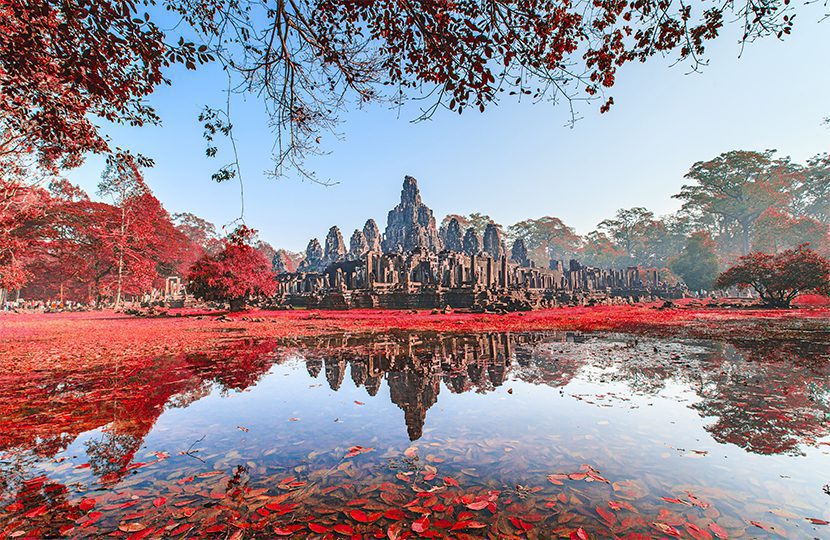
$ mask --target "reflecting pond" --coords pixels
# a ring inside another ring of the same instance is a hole
[[[251,342],[230,334],[223,347],[196,355],[171,355],[147,360],[139,367],[114,365],[103,371],[42,372],[35,378],[4,374],[0,388],[0,536],[261,537],[403,538],[407,537],[650,538],[829,538],[830,532],[830,348],[827,344],[785,341],[759,343],[652,339],[619,334],[544,333],[456,335],[399,332]]]

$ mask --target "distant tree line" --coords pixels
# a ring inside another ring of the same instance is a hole
[[[674,197],[684,202],[676,214],[659,217],[645,207],[619,209],[613,217],[601,221],[596,230],[582,236],[556,216],[524,220],[509,226],[497,225],[504,233],[508,244],[520,238],[524,241],[530,259],[538,266],[548,266],[549,261],[575,258],[585,264],[602,267],[646,266],[669,269],[693,290],[711,290],[719,271],[751,252],[779,253],[806,243],[820,255],[830,255],[830,154],[820,154],[801,164],[776,156],[775,152],[730,151],[711,160],[695,163],[685,177],[689,181]],[[452,219],[458,221],[463,231],[472,226],[481,236],[485,226],[494,221],[487,215],[475,213],[467,216],[448,215],[441,224],[444,231]]]

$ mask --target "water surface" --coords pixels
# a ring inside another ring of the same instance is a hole
[[[253,342],[231,336],[220,350],[150,359],[143,368],[113,366],[98,372],[44,372],[26,384],[0,388],[0,533],[8,536],[259,537],[287,536],[394,537],[405,534],[438,537],[586,537],[791,538],[830,538],[830,357],[827,344],[784,341],[759,343],[648,339],[626,335],[557,333],[448,335],[399,333]]]

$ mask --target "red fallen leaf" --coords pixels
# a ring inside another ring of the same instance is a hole
[[[72,525],[65,525],[59,528],[59,534],[63,535],[64,536],[68,535],[73,531],[75,527]]]
[[[425,516],[413,522],[412,526],[412,530],[417,533],[422,533],[428,529],[430,522],[428,516]]]
[[[405,513],[401,510],[396,508],[392,508],[387,510],[383,515],[388,519],[396,521],[401,521],[405,519]]]
[[[133,523],[123,523],[119,524],[118,529],[123,532],[129,533],[133,533],[137,532],[142,531],[148,527],[144,524],[137,522]]]
[[[355,404],[360,406],[365,405],[365,403],[360,401],[355,400],[354,402]]]
[[[6,507],[6,511],[10,513],[19,511],[23,509],[24,505],[18,501],[16,502],[11,504]]]
[[[361,523],[368,523],[369,521],[366,513],[357,509],[349,510],[348,514],[351,518]]]
[[[451,530],[475,529],[482,528],[486,527],[486,525],[480,522],[469,520],[459,521],[454,524],[451,528]]]
[[[590,540],[590,536],[585,532],[583,528],[579,527],[577,530],[570,533],[570,540]]]
[[[370,502],[368,499],[364,498],[357,498],[359,499],[354,499],[347,502],[347,506],[363,506],[369,503]]]
[[[312,532],[320,534],[324,533],[329,531],[329,528],[325,526],[313,522],[309,522],[308,527]]]
[[[754,521],[750,521],[751,524],[768,532],[776,532],[776,529],[771,525],[766,524],[766,523]]]
[[[436,519],[432,523],[434,527],[441,529],[447,529],[453,526],[454,523],[452,521],[445,519]]]
[[[369,523],[373,523],[382,517],[383,517],[383,513],[381,512],[376,512],[368,515],[367,518]]]
[[[88,520],[81,524],[82,528],[88,527],[96,522],[103,516],[102,512],[95,511],[88,514]]]
[[[701,508],[706,509],[710,507],[710,504],[697,498],[691,491],[686,491],[688,498],[689,496],[689,501],[696,506],[698,506]]]
[[[686,523],[685,527],[691,536],[697,540],[712,540],[712,537],[707,531],[700,528],[692,523]]]
[[[547,478],[552,484],[557,485],[564,485],[562,481],[560,480],[566,479],[568,475],[556,474],[550,474],[552,475],[547,475]]]
[[[447,485],[456,487],[460,487],[459,484],[454,478],[448,476],[443,478],[444,483]]]
[[[478,501],[465,505],[468,509],[477,511],[485,508],[489,505],[489,501],[484,500],[486,501]]]
[[[395,523],[390,526],[387,531],[387,538],[390,540],[396,540],[400,539],[402,526],[400,523]]]
[[[28,518],[33,518],[45,514],[47,510],[47,505],[43,505],[30,510],[23,515]]]
[[[673,536],[680,537],[680,533],[677,529],[672,526],[665,523],[659,522],[653,522],[652,525],[659,530],[665,534]]]
[[[430,481],[434,479],[436,475],[435,473],[428,473],[424,475],[424,480],[426,481]]]
[[[148,527],[140,531],[135,533],[129,536],[127,540],[141,540],[153,534],[157,530],[153,527]]]
[[[462,511],[457,515],[457,519],[460,521],[471,520],[475,515],[471,512],[466,511]]]
[[[350,536],[355,533],[354,528],[348,525],[344,524],[338,524],[333,527],[334,531],[338,533],[343,535]]]
[[[728,539],[728,535],[727,531],[720,526],[712,522],[709,526],[713,533],[719,538],[724,540]]]
[[[193,525],[188,523],[184,523],[171,531],[170,535],[174,537],[182,534],[187,531],[193,527]]]
[[[182,510],[183,515],[186,517],[191,517],[195,514],[196,510],[196,508],[192,507],[187,507]]]
[[[153,505],[158,508],[159,507],[163,505],[168,501],[165,497],[158,497],[153,501]]]
[[[206,528],[204,532],[211,533],[221,532],[227,529],[225,525],[218,524]]]
[[[375,448],[368,448],[357,445],[349,448],[348,453],[344,456],[347,458],[353,457],[360,454],[372,451]]]
[[[410,458],[414,458],[417,454],[417,448],[413,446],[412,446],[408,448],[404,451],[404,453],[405,457]]]
[[[265,505],[265,509],[266,508],[275,512],[279,515],[283,515],[288,513],[294,510],[299,504],[286,504],[284,505],[276,502],[272,502]]]
[[[295,524],[284,527],[276,526],[273,529],[274,534],[281,536],[289,536],[298,531],[305,528],[305,525],[301,524]]]
[[[568,478],[572,480],[581,480],[585,479],[588,475],[585,473],[572,473],[568,475]]]
[[[825,520],[816,518],[810,518],[806,518],[805,519],[813,524],[818,525],[826,525],[830,524],[830,522],[829,522]]]
[[[615,524],[617,520],[616,516],[611,512],[602,507],[598,506],[596,508],[597,513],[610,525]]]
[[[608,505],[611,509],[615,511],[619,511],[622,507],[619,502],[614,501],[610,501],[609,500]]]
[[[89,463],[85,463],[78,465],[74,468],[79,469],[85,469],[90,467],[92,465]]]
[[[88,498],[82,500],[79,505],[79,509],[84,512],[86,512],[90,510],[96,506],[96,500],[92,498]]]
[[[513,526],[522,531],[526,532],[533,528],[533,525],[522,520],[516,517],[510,517],[509,520],[513,525]]]
[[[203,473],[197,475],[198,478],[205,478],[212,477],[214,476],[223,474],[223,472],[218,470],[214,470],[209,472]]]

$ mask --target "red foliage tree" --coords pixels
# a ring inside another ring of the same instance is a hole
[[[779,308],[789,308],[792,301],[800,294],[806,292],[813,292],[824,295],[830,295],[830,262],[809,248],[805,244],[778,254],[770,254],[755,252],[740,258],[737,264],[720,275],[715,283],[718,288],[727,288],[735,286],[745,289],[750,287],[756,291],[764,305]]]
[[[239,87],[266,100],[280,135],[279,161],[317,150],[319,133],[332,127],[347,102],[430,96],[425,116],[441,107],[456,111],[485,108],[506,94],[569,99],[584,93],[593,96],[614,85],[617,68],[627,63],[670,53],[699,64],[707,42],[717,37],[727,22],[740,23],[744,42],[763,36],[789,34],[794,6],[789,2],[672,3],[655,0],[572,2],[549,0],[402,1],[396,0],[357,1],[259,2],[251,0],[174,0],[137,2],[56,0],[6,0],[0,8],[0,153],[11,148],[33,153],[46,163],[76,164],[85,152],[110,150],[94,118],[134,125],[159,122],[143,98],[164,81],[171,64],[180,63],[194,70],[197,64],[217,59],[239,79]],[[202,116],[209,134],[229,130],[229,120],[212,110]],[[195,35],[203,44],[192,45],[182,37]],[[175,24],[169,20],[171,13],[182,18]],[[613,100],[603,98],[603,112]]]
[[[274,294],[276,287],[270,261],[250,243],[257,232],[243,225],[230,234],[221,252],[214,256],[205,255],[195,263],[188,277],[188,289],[195,297],[207,300],[229,302],[232,310],[240,310],[251,297]]]

